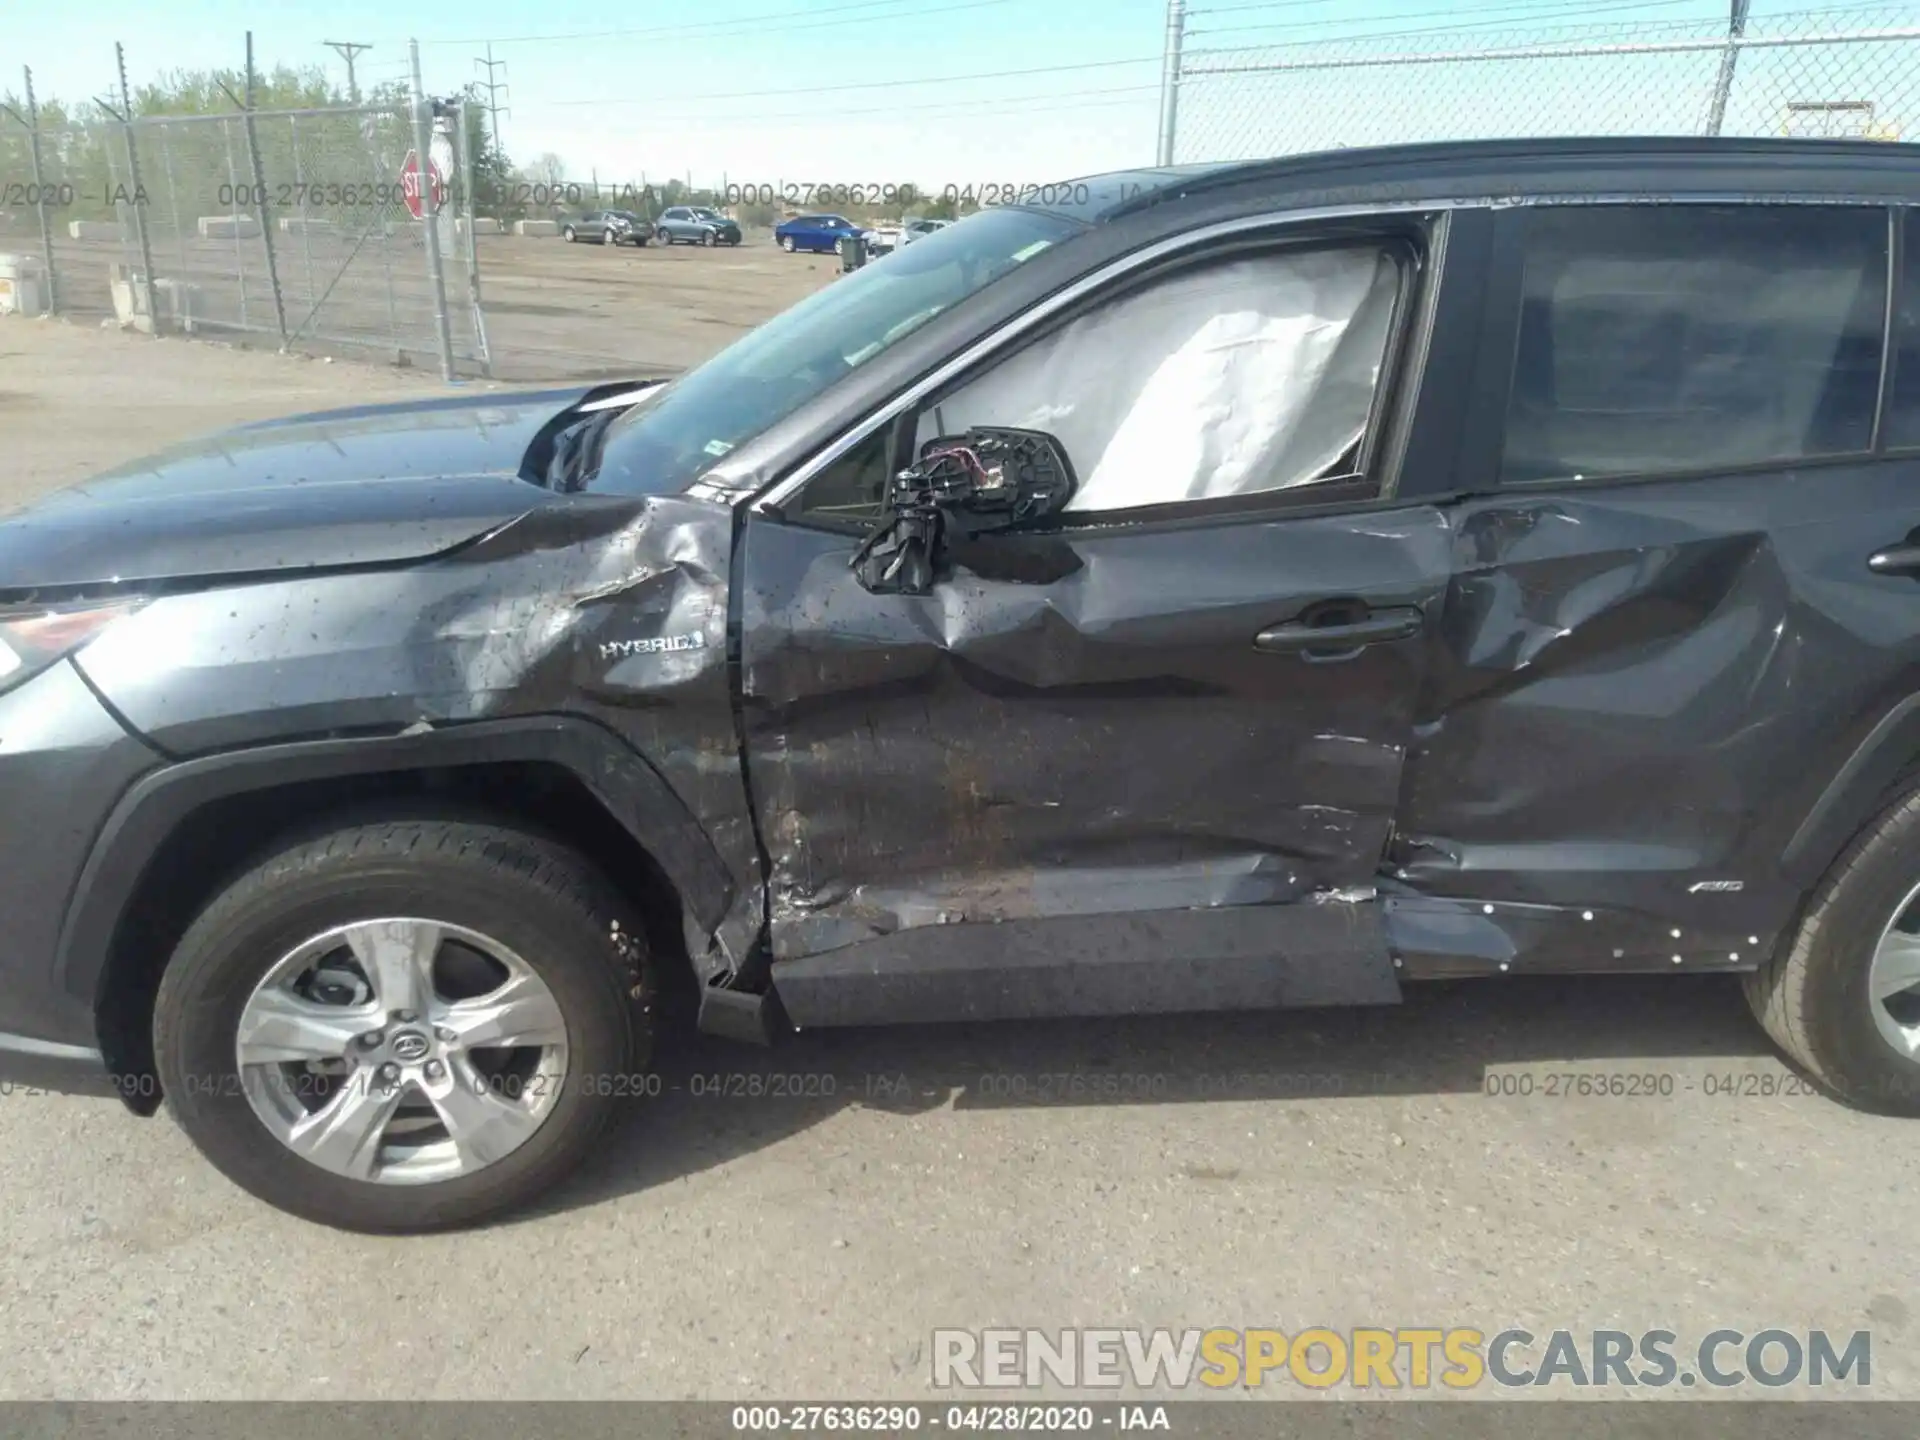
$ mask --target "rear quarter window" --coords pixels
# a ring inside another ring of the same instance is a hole
[[[1885,441],[1890,447],[1907,448],[1920,447],[1920,212],[1909,210],[1902,215],[1903,239],[1898,308],[1894,323],[1895,350],[1885,425]]]
[[[1521,319],[1507,418],[1502,480],[1510,483],[1704,470],[1868,450],[1872,443],[1885,324],[1888,228],[1885,210],[1871,207],[1670,205],[1550,207],[1533,212],[1526,223]]]

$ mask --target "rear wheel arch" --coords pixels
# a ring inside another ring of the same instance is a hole
[[[1781,855],[1781,871],[1805,891],[1816,887],[1849,844],[1894,799],[1920,782],[1920,693],[1914,693],[1890,707],[1828,781],[1790,837]]]
[[[199,911],[266,851],[311,833],[373,814],[466,819],[514,828],[580,851],[645,918],[649,945],[670,972],[687,963],[686,932],[715,927],[732,897],[732,882],[696,822],[652,768],[591,721],[496,722],[418,737],[272,746],[168,767],[137,784],[110,818],[69,904],[56,963],[61,986],[92,1004],[101,1048],[129,1106],[144,1114],[156,1110],[161,1099],[151,1046],[152,1005],[173,948]]]

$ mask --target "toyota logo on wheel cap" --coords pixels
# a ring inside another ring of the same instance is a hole
[[[430,1048],[429,1042],[423,1034],[413,1031],[405,1031],[396,1035],[391,1042],[391,1053],[398,1059],[404,1062],[418,1061],[426,1056]]]

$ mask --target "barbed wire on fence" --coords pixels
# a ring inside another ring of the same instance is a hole
[[[1920,8],[1848,8],[1791,12],[1752,20],[1737,40],[1723,23],[1661,20],[1469,31],[1443,27],[1349,38],[1183,51],[1177,62],[1173,158],[1180,161],[1238,159],[1367,144],[1555,135],[1702,134],[1712,130],[1717,94],[1723,110],[1717,132],[1730,135],[1821,135],[1893,140],[1920,137]]]

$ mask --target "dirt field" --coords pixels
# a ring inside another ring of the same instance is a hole
[[[677,371],[704,359],[741,331],[831,282],[840,269],[835,258],[780,252],[767,232],[756,232],[736,248],[571,246],[560,240],[485,236],[477,238],[486,322],[497,374],[531,378],[559,375],[614,376],[654,366]]]
[[[1430,1326],[1674,1329],[1682,1356],[1714,1327],[1872,1330],[1872,1398],[1920,1398],[1920,1291],[1906,1248],[1920,1214],[1920,1131],[1793,1090],[1726,976],[1574,982],[1496,981],[1418,991],[1399,1009],[803,1034],[769,1052],[680,1037],[661,1058],[666,1090],[634,1108],[595,1164],[533,1215],[474,1233],[391,1241],[323,1232],[252,1202],[200,1161],[171,1122],[135,1120],[114,1101],[0,1095],[0,1198],[8,1239],[0,1277],[0,1398],[929,1398],[931,1330],[938,1326]],[[0,316],[0,506],[189,435],[278,412],[440,391],[421,373],[261,354]],[[603,321],[523,312],[530,334],[581,345],[633,331],[636,355],[690,361],[821,270],[768,252],[578,253],[553,245],[500,298],[559,309],[568,293],[598,297]],[[709,1077],[721,1073],[813,1077],[784,1099],[719,1099]],[[1650,1094],[1557,1087],[1565,1075],[1665,1076]],[[619,275],[623,289],[552,276]],[[646,303],[670,275],[672,303]]]
[[[622,377],[639,371],[676,372],[704,359],[736,335],[833,280],[840,268],[835,257],[783,253],[765,230],[749,232],[739,247],[617,247],[506,235],[475,237],[484,319],[494,378],[525,381]],[[348,235],[330,234],[279,238],[278,270],[293,349],[377,363],[402,352],[415,368],[437,373],[439,361],[423,252],[411,236],[380,249],[355,250]],[[278,346],[270,288],[259,242],[193,240],[164,242],[154,253],[156,272],[195,286],[197,314],[208,334],[228,343],[272,350]],[[112,314],[109,268],[129,260],[129,251],[114,241],[75,241],[62,237],[57,244],[62,313],[76,323],[90,324]],[[446,256],[445,284],[456,356],[478,356],[463,257]],[[0,233],[0,249],[38,254],[38,240],[15,229]],[[340,335],[378,342],[355,347],[340,345]],[[479,376],[479,364],[462,359],[461,374]]]

